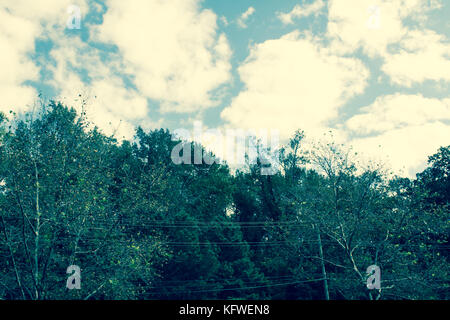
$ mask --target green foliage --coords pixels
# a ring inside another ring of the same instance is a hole
[[[429,166],[413,180],[397,177],[389,179],[378,165],[361,166],[353,152],[336,143],[319,144],[308,153],[303,151],[304,132],[298,131],[280,154],[281,172],[266,176],[260,174],[261,163],[252,164],[248,170],[231,175],[227,166],[220,164],[174,164],[169,155],[178,143],[167,130],[145,131],[138,127],[134,141],[119,142],[92,127],[73,110],[54,101],[37,112],[15,116],[10,120],[0,113],[0,299],[326,299],[449,299],[449,270],[448,263],[450,146],[440,148],[429,160]],[[366,268],[374,263],[382,269],[382,289],[370,292],[366,287]],[[68,265],[80,265],[82,279],[81,290],[67,290]]]

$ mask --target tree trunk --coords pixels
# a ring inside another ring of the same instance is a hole
[[[324,289],[325,300],[330,300],[329,295],[328,285],[327,278],[326,270],[324,262],[323,252],[321,238],[320,231],[318,227],[316,226],[317,235],[317,239],[319,248],[319,253],[321,264],[322,273]]]

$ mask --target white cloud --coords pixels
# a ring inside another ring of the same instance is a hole
[[[34,50],[34,37],[37,32],[36,26],[28,20],[14,15],[4,8],[0,7],[0,47],[3,51],[0,55],[0,69],[2,73],[0,80],[0,95],[1,99],[0,106],[0,111],[8,112],[11,109],[20,110],[32,103],[35,97],[35,90],[28,86],[24,85],[24,81],[37,79],[39,71],[37,67],[26,55]]]
[[[419,17],[424,17],[428,11],[434,9],[438,6],[436,1],[420,0],[361,0],[357,1],[349,0],[330,0],[329,3],[328,29],[327,33],[330,38],[335,40],[334,44],[335,48],[343,53],[350,53],[362,48],[365,52],[371,56],[385,56],[388,45],[399,41],[408,33],[409,29],[405,25],[403,21],[409,17],[420,21]]]
[[[407,126],[384,132],[379,135],[373,137],[356,139],[352,141],[352,145],[365,156],[382,161],[396,173],[405,176],[414,177],[416,173],[424,169],[428,156],[437,152],[438,148],[449,144],[450,130],[450,126],[438,121],[423,124]]]
[[[254,14],[255,10],[254,7],[249,7],[239,18],[237,21],[237,24],[242,28],[247,28],[246,22],[249,17]]]
[[[80,93],[89,100],[87,108],[89,119],[109,134],[115,131],[118,136],[131,137],[134,123],[156,124],[154,120],[148,120],[147,98],[158,100],[165,111],[189,112],[207,108],[217,104],[215,90],[230,80],[230,60],[231,53],[226,36],[217,32],[217,17],[212,11],[199,8],[199,0],[147,1],[135,1],[131,4],[113,0],[107,2],[108,9],[104,16],[104,23],[90,31],[93,39],[117,45],[119,53],[115,55],[110,52],[108,60],[101,60],[99,51],[81,40],[76,34],[69,36],[64,33],[69,15],[66,8],[73,2],[64,0],[56,2],[49,0],[31,2],[23,0],[10,2],[6,5],[0,0],[0,43],[9,53],[0,55],[0,68],[11,71],[0,80],[1,108],[9,110],[9,104],[32,104],[36,96],[35,90],[22,84],[27,80],[37,80],[39,69],[29,56],[34,50],[34,41],[39,37],[50,39],[54,44],[50,54],[56,63],[47,65],[53,76],[48,83],[61,93],[59,97],[72,106]],[[127,75],[136,84],[136,90],[126,87],[119,75]],[[83,20],[89,9],[85,1],[77,1],[76,5],[80,6]],[[90,81],[80,78],[79,71],[85,72]],[[82,28],[88,27],[82,19]],[[91,10],[98,11],[96,4]]]
[[[383,54],[386,50],[387,44],[399,41],[406,32],[406,30],[402,24],[401,15],[400,4],[398,0],[386,2],[382,1],[376,2],[376,8],[372,0],[361,0],[357,1],[345,0],[338,1],[330,0],[329,7],[328,36],[335,41],[333,45],[335,49],[342,53],[350,53],[355,51],[359,48],[363,48],[365,52],[371,55]],[[379,27],[373,28],[369,27],[370,22]]]
[[[133,122],[138,123],[148,116],[147,99],[137,91],[126,87],[124,83],[117,73],[126,73],[113,63],[107,65],[101,61],[98,49],[90,48],[78,38],[61,38],[51,53],[52,58],[56,61],[56,65],[48,67],[54,75],[50,84],[60,92],[58,98],[70,106],[74,107],[81,113],[81,104],[79,100],[83,99],[87,100],[85,111],[89,121],[96,125],[106,134],[115,134],[117,138],[132,138],[134,131]],[[90,83],[84,83],[74,68],[79,69],[84,69],[90,77]]]
[[[386,54],[384,65],[382,67],[383,72],[390,76],[393,83],[409,87],[414,83],[421,83],[427,80],[441,81],[439,80],[450,81],[450,42],[446,37],[430,30],[415,30],[408,32],[398,45],[399,49],[397,53],[390,53]]]
[[[53,79],[48,83],[54,86],[71,106],[79,93],[88,98],[88,117],[109,134],[116,131],[117,136],[131,137],[134,123],[156,124],[148,113],[147,98],[155,99],[161,103],[163,111],[193,112],[217,105],[220,100],[219,90],[231,80],[230,65],[231,51],[226,35],[219,32],[217,21],[227,24],[227,19],[219,18],[210,10],[200,8],[201,0],[138,0],[128,3],[118,0],[108,0],[103,23],[91,31],[92,39],[116,45],[119,52],[105,62],[98,51],[76,37],[69,37],[63,33],[68,18],[67,9],[72,0],[9,1],[0,0],[0,46],[3,50],[0,56],[0,68],[3,72],[0,81],[0,110],[7,111],[13,107],[20,110],[33,103],[37,93],[32,87],[25,85],[26,81],[39,79],[39,68],[29,55],[34,53],[34,42],[38,37],[49,38],[55,42],[50,54],[57,64],[47,66],[53,73]],[[315,137],[328,129],[330,121],[336,122],[340,109],[350,98],[362,93],[366,88],[369,72],[362,63],[351,55],[361,50],[370,57],[381,58],[381,69],[395,85],[410,86],[427,81],[450,81],[449,40],[443,35],[426,28],[427,12],[440,6],[440,0],[329,0],[329,21],[326,35],[320,39],[296,32],[254,45],[248,58],[238,69],[244,88],[223,112],[222,117],[226,122],[225,127],[249,129],[279,129],[283,137],[289,136],[298,128],[305,130],[308,137]],[[394,169],[404,168],[409,174],[420,166],[439,146],[448,144],[449,99],[424,98],[421,94],[395,94],[381,97],[347,121],[337,133],[340,140],[348,133],[364,136],[351,141],[364,153],[382,157],[389,155]],[[295,19],[323,13],[326,1],[317,0],[306,5],[296,5],[291,12],[277,14],[284,24],[292,23]],[[239,17],[243,27],[255,10],[251,7]],[[120,75],[127,75],[136,84],[136,89],[127,88]],[[73,3],[81,7],[83,18],[89,9],[86,0]],[[76,70],[84,70],[91,81],[84,83]],[[324,47],[323,40],[330,40],[331,46]]]
[[[225,16],[221,16],[220,19],[220,20],[224,26],[228,26],[229,23],[226,17]]]
[[[125,72],[116,68],[118,58],[108,63],[101,62],[98,50],[90,48],[76,36],[66,36],[64,32],[69,15],[67,9],[71,1],[61,1],[57,2],[44,0],[39,2],[32,2],[20,0],[0,7],[0,46],[8,50],[0,56],[0,68],[6,72],[0,81],[1,108],[4,112],[12,109],[16,111],[23,111],[34,104],[38,94],[33,88],[22,85],[25,80],[39,80],[39,69],[29,55],[34,52],[34,42],[38,37],[47,38],[53,42],[53,47],[50,54],[56,63],[47,65],[53,76],[47,83],[60,92],[60,96],[56,98],[77,109],[81,113],[81,99],[88,99],[86,108],[88,120],[99,126],[107,135],[115,132],[118,138],[124,137],[131,138],[134,130],[131,121],[147,116],[147,100],[134,90],[127,90],[122,80],[113,73],[116,71]],[[75,69],[86,71],[92,82],[87,84],[81,80]],[[81,1],[76,4],[80,7],[83,17],[89,10],[85,2]]]
[[[410,95],[396,94],[377,98],[372,105],[362,108],[363,113],[352,117],[345,123],[348,130],[359,135],[370,135],[370,137],[359,137],[350,142],[364,155],[384,161],[397,173],[401,172],[405,175],[414,176],[415,171],[422,170],[428,156],[434,153],[441,146],[449,144],[450,126],[442,121],[450,121],[450,99],[440,99],[425,98],[421,95]]]
[[[67,6],[72,2],[68,0],[54,1],[50,0],[34,1],[21,0],[13,1],[0,0],[0,46],[2,50],[0,57],[0,70],[2,70],[2,76],[0,80],[0,110],[5,111],[13,110],[16,111],[24,111],[33,105],[37,97],[37,93],[34,88],[25,84],[26,81],[37,81],[39,78],[39,68],[30,56],[35,52],[34,42],[37,38],[55,29],[64,29],[68,17],[66,12]],[[86,6],[84,1],[79,1],[79,6],[86,11]]]
[[[330,50],[342,55],[354,54],[360,49],[371,58],[381,58],[381,69],[390,79],[392,83],[408,87],[428,80],[437,81],[450,81],[450,49],[449,40],[443,35],[426,28],[428,12],[441,7],[441,1],[415,0],[362,0],[358,1],[344,0],[329,0],[329,22],[326,36],[331,42]],[[434,153],[440,145],[448,145],[450,126],[446,123],[450,118],[450,99],[425,98],[420,94],[394,94],[378,97],[372,105],[360,109],[361,113],[350,118],[342,128],[352,135],[361,136],[351,141],[363,154],[380,159],[390,158],[388,162],[397,174],[402,169],[404,175],[412,176],[417,171],[423,169],[427,156]]]
[[[222,118],[235,127],[242,128],[268,128],[279,129],[283,137],[289,136],[297,129],[303,129],[313,136],[315,132],[322,132],[327,126],[327,122],[337,116],[339,107],[343,105],[349,98],[364,91],[369,72],[358,59],[334,56],[331,51],[317,43],[310,35],[302,35],[296,31],[275,40],[268,40],[253,47],[249,56],[245,62],[238,70],[245,88],[222,113]]]
[[[84,109],[88,121],[97,126],[106,134],[110,135],[114,134],[120,141],[123,138],[130,139],[133,137],[135,128],[134,123],[139,123],[147,117],[147,100],[134,91],[125,89],[120,79],[114,78],[94,82],[88,85],[82,82],[74,74],[72,79],[68,79],[67,86],[63,86],[59,99],[68,105],[74,107],[80,113],[82,106],[80,100],[85,98],[86,104]],[[82,96],[74,95],[74,89]]]
[[[360,135],[365,135],[389,131],[398,129],[413,125],[416,126],[425,124],[431,121],[437,121],[450,120],[450,99],[446,99],[442,100],[430,98],[426,98],[419,94],[415,95],[394,94],[392,95],[378,97],[372,105],[359,109],[365,113],[356,115],[349,119],[346,123],[347,128]]]
[[[162,111],[191,112],[217,105],[213,91],[230,80],[230,65],[229,61],[231,53],[226,36],[217,32],[217,17],[212,11],[200,9],[197,0],[150,1],[144,0],[129,2],[118,0],[107,1],[108,10],[104,16],[104,23],[97,28],[94,33],[96,39],[117,45],[125,63],[129,68],[135,78],[135,83],[139,91],[145,96],[152,99],[160,100]]]
[[[317,16],[322,10],[325,6],[325,2],[322,0],[316,0],[310,4],[300,5],[296,5],[290,12],[286,13],[278,13],[277,16],[285,25],[293,23],[293,19],[296,18],[309,17],[307,16],[313,15]]]
[[[431,1],[427,0],[367,0],[354,1],[350,0],[330,0],[329,7],[329,18],[327,36],[331,39],[333,50],[341,54],[355,53],[360,48],[370,57],[379,57],[383,59],[382,71],[388,75],[393,83],[408,87],[415,83],[421,83],[426,80],[441,81],[439,80],[450,81],[450,47],[449,40],[445,36],[430,30],[426,29],[427,13],[441,6],[441,2],[436,0]],[[410,22],[406,23],[407,18]]]

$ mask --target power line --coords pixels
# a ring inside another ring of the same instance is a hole
[[[275,246],[291,244],[292,245],[302,245],[306,243],[315,243],[319,240],[311,239],[299,239],[294,241],[285,240],[273,241],[206,241],[202,242],[198,241],[161,241],[157,240],[153,243],[161,245],[167,245],[177,247],[202,246],[218,245],[225,246]],[[129,244],[136,243],[147,240],[154,240],[152,239],[147,239],[131,238],[127,239],[121,238],[106,238],[103,236],[84,236],[77,241],[82,242],[106,242],[129,243]],[[391,246],[412,247],[425,247],[432,246],[442,248],[450,247],[450,245],[437,243],[427,244],[409,244],[387,243]],[[377,245],[377,243],[368,241],[364,242],[356,242],[356,245],[368,247]],[[328,244],[339,245],[336,241],[328,239],[322,239],[322,243]],[[59,240],[66,240],[72,237],[77,237],[77,235],[71,234],[67,234],[59,238]],[[39,240],[50,242],[53,240],[44,238]]]
[[[232,288],[214,289],[202,290],[198,290],[179,292],[171,293],[174,294],[200,293],[213,292],[233,291],[242,290],[255,289],[282,286],[298,284],[302,283],[315,282],[322,281],[325,279],[321,278],[323,279],[315,279],[299,281],[283,283],[280,283],[268,285],[255,286],[241,287]],[[157,294],[159,293],[155,293],[153,294]]]

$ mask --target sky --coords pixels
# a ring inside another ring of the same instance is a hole
[[[114,134],[119,138],[131,139],[137,125],[147,128],[191,129],[199,120],[205,127],[219,130],[234,129],[277,129],[283,142],[301,128],[311,141],[322,139],[326,133],[332,132],[333,139],[351,146],[361,155],[384,163],[400,175],[413,176],[424,168],[428,156],[450,143],[450,1],[442,0],[242,0],[236,1],[214,0],[0,0],[0,112],[24,112],[32,109],[39,101],[38,96],[58,100],[80,111],[84,103],[89,119],[107,134]]]

